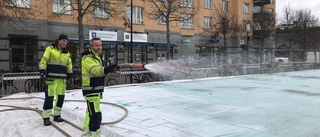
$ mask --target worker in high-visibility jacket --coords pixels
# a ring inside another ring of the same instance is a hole
[[[88,50],[82,53],[82,90],[84,98],[87,104],[87,108],[85,117],[84,122],[84,129],[82,133],[84,137],[85,136],[95,137],[100,136],[101,132],[100,126],[102,119],[102,115],[100,109],[100,99],[102,99],[102,93],[104,90],[104,83],[105,75],[113,71],[117,68],[117,64],[111,65],[105,67],[103,62],[102,47],[102,43],[100,38],[93,38],[90,42],[90,46]]]
[[[71,77],[73,72],[72,71],[72,66],[71,55],[66,48],[68,40],[68,36],[62,33],[58,38],[56,42],[47,47],[39,64],[40,74],[42,77],[45,76],[45,83],[47,87],[47,90],[45,90],[45,98],[42,115],[44,121],[44,125],[47,126],[51,125],[50,119],[50,115],[54,116],[53,120],[59,122],[63,122],[63,119],[61,117],[61,111],[63,104],[65,96],[66,86],[66,79]],[[53,107],[54,98],[55,96],[55,100],[54,109]]]

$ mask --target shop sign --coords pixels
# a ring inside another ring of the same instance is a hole
[[[89,30],[89,39],[95,38],[95,37],[99,38],[103,41],[117,41],[117,32],[109,31],[103,31],[93,30]]]
[[[187,55],[183,54],[181,55],[182,59],[185,59],[187,57],[185,56]]]
[[[142,34],[133,33],[132,40],[134,42],[148,42],[147,39],[147,37],[148,35],[144,33]],[[131,34],[126,32],[124,32],[124,41],[126,42],[130,42],[131,40],[130,35],[131,37]]]
[[[182,43],[190,43],[190,39],[184,39],[183,38]]]

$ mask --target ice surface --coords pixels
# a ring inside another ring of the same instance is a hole
[[[305,71],[281,73],[264,75],[257,75],[230,77],[220,77],[192,80],[185,80],[161,82],[143,84],[123,85],[105,88],[103,102],[115,103],[124,107],[129,111],[128,116],[121,122],[111,125],[106,125],[102,126],[102,132],[103,136],[112,137],[139,137],[143,136],[156,137],[207,137],[226,136],[231,137],[276,136],[287,137],[320,136],[320,115],[320,97],[320,88],[319,84],[320,76],[320,70]],[[42,119],[38,113],[27,110],[16,110],[0,112],[0,130],[1,136],[20,137],[58,137],[65,136],[51,126],[44,127]],[[75,102],[67,100],[83,100],[82,94],[81,90],[71,90],[66,93],[66,101],[63,107],[62,117],[82,127],[86,104],[83,102]],[[0,100],[0,105],[10,105],[42,109],[43,99],[33,98],[35,99],[22,99]],[[124,110],[118,107],[110,105],[102,104],[101,108],[103,115],[103,122],[109,122],[114,121],[120,118],[125,114]],[[81,131],[71,127],[64,123],[56,123],[65,129],[67,133],[73,136],[81,136]],[[44,97],[44,93],[35,93],[31,94],[22,93],[5,97],[9,98]],[[8,109],[11,107],[0,107],[0,110]]]

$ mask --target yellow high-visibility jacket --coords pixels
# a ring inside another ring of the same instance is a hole
[[[102,56],[101,56],[97,53],[89,49],[84,55],[83,53],[82,62],[82,86],[83,96],[85,96],[92,93],[96,93],[103,92],[104,86],[104,77],[105,79],[104,66]]]
[[[41,60],[40,59],[39,67],[40,71],[42,69],[46,70],[47,76],[45,77],[50,78],[67,78],[67,74],[69,73],[73,73],[72,68],[71,54],[67,51],[62,52],[64,51],[63,50],[55,44],[51,44],[53,45],[48,46],[45,51]]]

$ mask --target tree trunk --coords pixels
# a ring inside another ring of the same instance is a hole
[[[261,47],[260,56],[260,63],[261,65],[264,61],[264,57],[265,51],[264,52],[265,47],[265,43],[263,42],[265,42],[263,38],[261,42],[262,43]]]
[[[224,46],[224,58],[222,59],[224,59],[223,63],[226,64],[228,64],[228,54],[227,41],[226,34],[223,35],[224,43],[223,42]]]
[[[227,65],[228,63],[228,54],[227,41],[226,34],[223,35],[224,43],[224,53],[223,57],[224,56],[223,65],[224,73],[223,71],[223,76],[229,76],[229,69]]]
[[[313,51],[314,55],[314,62],[317,62],[317,52],[315,51]]]
[[[81,12],[81,4],[77,4],[79,5],[78,8],[78,31],[79,41],[79,45],[77,46],[77,50],[76,65],[79,65],[80,67],[81,63],[81,54],[84,50],[85,46],[84,48],[84,43],[83,28],[83,14]]]
[[[304,46],[303,51],[303,63],[305,63],[306,59],[306,48]]]
[[[166,23],[166,37],[167,41],[166,52],[166,60],[170,60],[169,59],[171,56],[171,48],[170,45],[171,47],[170,34],[170,28],[169,24],[170,26],[169,21],[167,18]]]
[[[292,52],[292,46],[290,45],[293,45],[291,41],[289,41],[290,46],[288,47],[290,48],[289,53],[289,59],[292,60],[293,58],[293,52],[292,54],[293,50]]]

